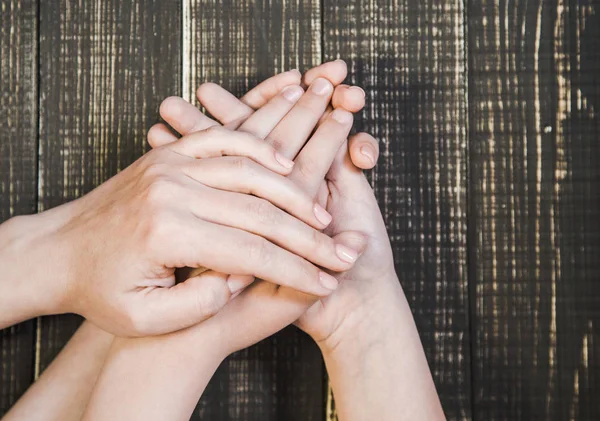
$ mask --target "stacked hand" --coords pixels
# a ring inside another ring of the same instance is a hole
[[[334,90],[329,81],[320,77],[325,72],[335,83],[345,77],[345,66],[339,62],[329,63],[329,69],[316,69],[305,76],[304,82],[311,85],[301,98],[302,89],[293,84],[295,73],[278,75],[282,81],[281,92],[268,100],[268,94],[259,95],[257,99],[244,97],[240,101],[215,84],[202,85],[198,91],[198,97],[203,106],[226,127],[252,133],[275,147],[280,154],[297,162],[288,176],[301,190],[327,208],[334,220],[325,230],[333,239],[343,235],[345,245],[364,253],[353,268],[339,275],[340,288],[330,296],[317,301],[317,297],[301,294],[289,288],[281,288],[266,282],[255,285],[214,320],[214,324],[240,327],[223,340],[229,352],[248,346],[288,324],[303,313],[307,306],[314,302],[308,311],[300,317],[297,324],[319,342],[329,339],[336,342],[340,339],[334,333],[341,327],[348,331],[354,331],[354,324],[364,319],[364,313],[372,313],[382,298],[398,297],[400,293],[399,284],[395,275],[390,247],[384,223],[371,188],[361,170],[353,164],[350,154],[358,165],[368,168],[375,164],[378,144],[366,132],[351,137],[349,152],[345,142],[353,119],[347,110],[358,111],[364,104],[364,93],[359,88],[339,86]],[[182,99],[174,97],[165,101],[161,107],[161,115],[181,136],[218,125]],[[155,147],[175,142],[177,138],[163,124],[152,127],[148,141]],[[336,110],[332,112],[326,108],[331,99]],[[315,125],[321,122],[313,136],[306,142]],[[277,118],[284,117],[279,124],[269,124]],[[247,325],[244,320],[253,320]]]
[[[153,150],[83,198],[36,216],[19,218],[0,226],[0,262],[12,284],[0,283],[0,306],[13,310],[0,313],[0,328],[40,314],[77,312],[108,332],[129,338],[114,339],[90,324],[85,324],[55,363],[25,397],[53,403],[57,419],[186,419],[219,362],[232,352],[248,346],[294,322],[319,343],[329,371],[342,419],[414,419],[417,413],[424,419],[443,419],[414,323],[394,270],[392,254],[383,220],[372,190],[361,170],[374,167],[378,154],[377,142],[365,132],[350,136],[354,113],[364,107],[364,90],[341,84],[346,75],[345,63],[336,60],[311,70],[303,76],[292,70],[265,81],[239,100],[216,84],[205,84],[197,91],[199,101],[217,120],[212,120],[182,98],[170,97],[161,104],[161,115],[170,126],[157,123],[147,135]],[[84,365],[79,384],[67,376],[63,387],[56,387],[64,360]],[[8,414],[15,419],[35,419],[24,402]],[[83,355],[106,356],[106,363],[84,364]],[[80,394],[81,401],[56,400],[55,393]],[[396,384],[404,375],[414,381]]]

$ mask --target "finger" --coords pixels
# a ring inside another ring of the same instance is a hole
[[[362,88],[354,86],[351,87],[347,85],[340,85],[334,88],[334,93],[332,97],[332,103],[328,105],[321,117],[318,124],[319,126],[324,121],[335,108],[341,108],[354,113],[361,111],[365,104],[365,94]]]
[[[297,101],[302,97],[304,91],[300,86],[292,85],[283,89],[280,94],[272,98],[266,105],[254,112],[237,130],[251,133],[262,139],[266,138],[276,126],[292,108]]]
[[[338,109],[334,111],[316,131],[304,147],[296,159],[296,164],[289,178],[300,186],[307,192],[314,197],[318,192],[324,178],[328,171],[342,144],[344,144],[351,129],[353,120],[353,114],[343,109]]]
[[[301,73],[297,70],[291,70],[271,77],[262,82],[243,96],[240,100],[243,103],[254,109],[259,109],[265,105],[283,89],[287,86],[294,85],[299,85],[301,81]]]
[[[321,206],[317,207],[312,196],[308,194],[299,186],[288,178],[273,172],[247,158],[241,157],[224,157],[211,159],[195,160],[181,167],[182,171],[192,179],[200,183],[216,189],[253,195],[267,200],[280,208],[285,210],[309,224],[319,229],[325,228],[331,221],[331,217]]]
[[[178,137],[164,124],[158,123],[153,125],[148,132],[147,137],[149,145],[153,148],[160,147],[173,142],[177,141]]]
[[[374,137],[367,133],[359,133],[349,138],[349,151],[353,164],[359,168],[364,169],[370,169],[375,166],[379,156],[379,148],[377,140]]]
[[[277,173],[286,175],[290,173],[295,163],[286,158],[261,139],[247,133],[231,131],[215,125],[210,129],[185,136],[168,146],[174,152],[193,158],[210,158],[226,156],[246,157]],[[195,164],[200,164],[205,161],[194,161]],[[263,171],[268,172],[264,167]]]
[[[172,128],[182,135],[186,135],[198,131],[200,131],[219,124],[205,115],[193,105],[179,97],[169,97],[162,102],[160,108],[160,115]]]
[[[337,280],[304,259],[280,247],[257,235],[238,229],[214,224],[197,218],[186,223],[185,229],[179,230],[180,236],[166,247],[170,264],[175,264],[179,267],[189,266],[194,267],[204,266],[220,272],[235,274],[251,275],[282,286],[288,286],[303,292],[320,296],[328,295],[337,288],[338,284]]]
[[[287,213],[265,200],[255,197],[220,191],[213,191],[208,194],[204,191],[201,197],[191,194],[188,200],[189,205],[195,215],[203,220],[224,226],[240,229],[250,233],[258,235],[281,247],[318,265],[337,272],[350,269],[357,258],[357,253],[341,244],[337,244],[328,236]],[[208,196],[212,206],[206,206]]]
[[[347,65],[343,60],[339,59],[334,61],[324,63],[307,71],[304,75],[302,80],[303,86],[309,86],[318,78],[326,78],[335,86],[341,83],[347,76]]]
[[[342,108],[353,113],[358,112],[365,106],[365,99],[366,95],[363,89],[357,86],[340,85],[335,88],[332,100],[332,104],[333,108]]]
[[[265,140],[270,143],[281,153],[288,158],[293,159],[309,137],[314,128],[325,110],[333,92],[333,87],[331,83],[325,79],[319,77],[314,82],[302,97],[273,130]]]
[[[227,343],[226,353],[232,353],[260,341],[284,328],[299,318],[319,297],[313,295],[302,293],[292,288],[284,287],[277,287],[268,282],[258,281],[245,290],[236,300],[232,302],[213,318],[207,321],[213,328],[218,329],[218,325],[225,321],[235,317],[237,323],[230,325],[229,330],[231,338]]]
[[[254,276],[248,275],[229,275],[227,280],[228,286],[232,294],[230,300],[236,297],[255,281]]]
[[[340,149],[332,163],[329,171],[326,176],[326,180],[330,182],[329,187],[331,193],[332,185],[338,191],[343,191],[345,196],[352,197],[358,197],[365,192],[361,187],[364,181],[368,186],[368,183],[361,169],[356,167],[351,160],[347,148],[347,141]],[[353,190],[353,185],[357,188]],[[369,184],[369,190],[371,190]]]
[[[229,129],[234,130],[248,118],[254,111],[254,109],[245,104],[228,91],[215,83],[204,83],[198,89],[196,93],[200,102],[212,116]]]
[[[143,291],[143,303],[141,313],[134,324],[137,331],[142,335],[151,335],[162,334],[179,330],[199,323],[211,317],[227,304],[232,294],[227,281],[228,275],[212,271],[208,271],[198,276],[190,278],[183,282],[169,288],[152,288]]]

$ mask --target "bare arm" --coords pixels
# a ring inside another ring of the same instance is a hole
[[[19,420],[38,421],[79,421],[86,407],[113,340],[113,336],[88,322],[84,322],[61,352],[40,377],[4,417],[2,421],[15,421]]]
[[[380,295],[368,307],[348,314],[341,327],[319,345],[324,357],[335,399],[336,407],[340,421],[395,420],[445,420],[415,324],[413,317],[396,277],[386,281],[389,286],[388,291],[382,290]]]

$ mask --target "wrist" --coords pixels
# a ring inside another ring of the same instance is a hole
[[[55,209],[41,214],[15,217],[0,226],[0,265],[3,269],[0,280],[3,300],[1,307],[6,308],[5,314],[1,315],[3,324],[7,322],[11,324],[37,316],[63,312],[64,297],[66,293],[65,269],[69,267],[65,248],[60,244],[57,233],[64,224],[64,212]]]
[[[315,339],[324,356],[336,358],[338,354],[343,357],[354,355],[359,359],[361,354],[374,346],[378,346],[385,340],[389,339],[391,335],[397,335],[404,325],[403,320],[409,321],[408,328],[413,325],[411,312],[399,282],[395,274],[391,274],[382,284],[375,295],[369,297],[363,294],[345,314],[336,327],[327,337]]]

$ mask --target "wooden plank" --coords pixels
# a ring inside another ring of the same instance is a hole
[[[0,197],[0,223],[15,215],[34,213],[36,209],[37,191],[37,122],[38,118],[37,97],[37,2],[32,0],[21,1],[15,0],[0,0],[0,116]],[[33,379],[33,352],[35,321],[29,321],[7,329],[0,330],[0,418],[27,388]]]
[[[379,139],[382,153],[379,165],[371,174],[371,179],[387,224],[396,260],[396,269],[414,314],[441,399],[448,419],[468,419],[470,415],[470,342],[468,315],[466,196],[467,133],[466,90],[465,13],[463,1],[416,0],[402,1],[383,0],[369,1],[326,0],[324,10],[324,55],[326,59],[343,58],[349,63],[349,81],[363,87],[367,94],[367,105],[358,122],[358,129],[369,132]]]
[[[183,27],[183,92],[185,99],[195,102],[195,89],[205,80],[218,83],[236,94],[242,94],[260,81],[276,73],[294,68],[305,69],[320,62],[320,40],[321,26],[320,3],[315,0],[238,1],[184,0]],[[198,420],[322,420],[324,415],[323,366],[319,350],[310,339],[293,328],[289,328],[256,346],[233,355],[224,362],[209,385],[192,418]]]
[[[471,165],[470,225],[473,250],[473,282],[476,288],[473,365],[475,418],[489,420],[600,420],[597,392],[600,386],[599,285],[600,221],[600,80],[600,5],[595,1],[551,0],[517,1],[478,0],[469,2],[469,46],[470,81],[469,90]]]
[[[89,1],[57,0],[40,2],[40,161],[39,210],[45,210],[80,197],[138,158],[147,149],[145,137],[147,130],[158,118],[158,106],[163,98],[180,92],[180,2],[176,0],[163,0],[122,2],[115,0]],[[44,317],[38,327],[38,341],[36,363],[36,374],[40,373],[51,361],[79,325],[80,319],[74,316]]]

